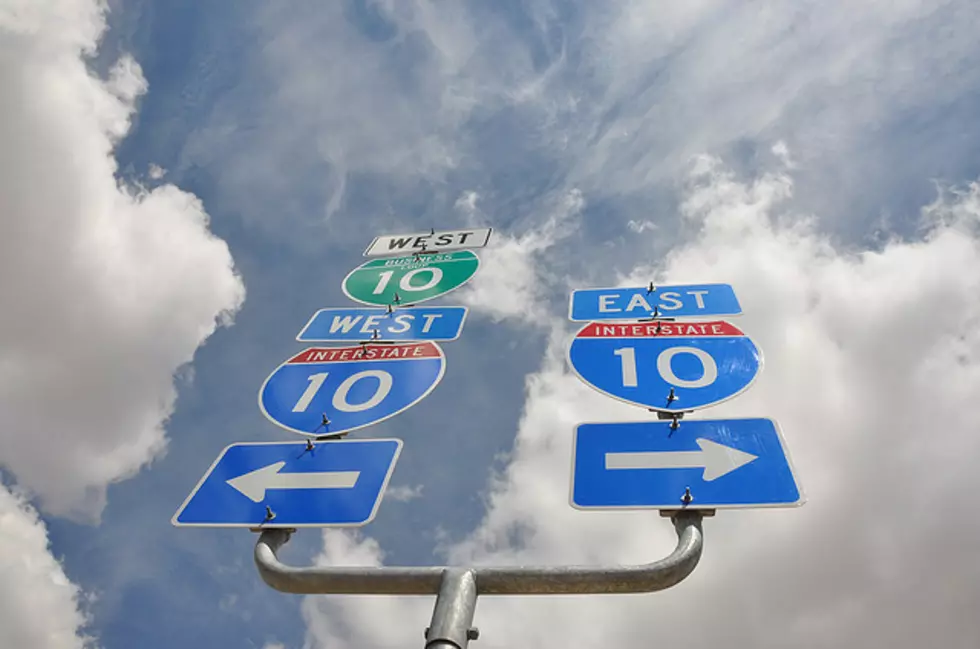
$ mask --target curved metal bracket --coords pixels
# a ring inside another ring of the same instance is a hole
[[[267,529],[262,532],[255,547],[254,558],[261,578],[271,587],[282,592],[300,594],[345,594],[438,595],[431,625],[426,634],[427,649],[462,649],[479,634],[471,627],[477,596],[482,595],[583,594],[639,593],[663,590],[680,582],[694,570],[702,554],[703,538],[701,525],[703,513],[696,510],[684,510],[671,515],[679,539],[674,551],[663,559],[645,565],[604,567],[577,566],[449,567],[291,567],[279,562],[275,552],[289,540],[291,531],[282,529]]]

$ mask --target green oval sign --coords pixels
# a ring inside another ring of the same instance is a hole
[[[479,265],[479,258],[471,250],[455,251],[456,252],[378,259],[366,262],[349,273],[343,281],[343,291],[350,299],[364,304],[385,306],[396,303],[396,293],[400,304],[415,304],[441,296],[465,284],[475,273]]]

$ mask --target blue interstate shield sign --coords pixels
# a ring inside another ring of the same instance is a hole
[[[640,323],[593,322],[583,327],[576,335],[569,349],[569,361],[573,369],[584,382],[608,396],[653,410],[669,413],[685,412],[719,403],[744,391],[757,376],[761,366],[761,353],[751,340],[739,329],[724,321],[702,322],[674,322],[653,321]]]
[[[308,348],[282,364],[266,380],[259,391],[259,406],[266,417],[283,428],[306,435],[315,436],[352,430],[374,424],[396,415],[427,396],[443,377],[446,357],[434,341],[405,344],[369,344],[346,347]]]
[[[571,505],[581,509],[656,509],[767,507],[800,505],[805,501],[798,485],[781,435],[774,421],[762,418],[716,420],[681,420],[674,429],[669,422],[629,422],[580,424],[576,431],[573,454]]]
[[[234,444],[225,448],[174,516],[172,522],[175,526],[251,527],[356,526],[363,525],[373,520],[403,444],[400,439],[372,439],[368,440],[335,440],[319,442],[310,447],[304,442]]]
[[[742,311],[731,284],[699,284],[695,285],[682,285],[618,288],[600,288],[575,290],[570,294],[569,317],[572,321],[620,320],[640,319],[654,317],[715,317],[741,314]]]

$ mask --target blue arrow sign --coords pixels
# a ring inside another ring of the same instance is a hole
[[[580,509],[637,509],[724,508],[794,506],[803,504],[804,498],[797,484],[783,439],[774,421],[762,418],[716,420],[681,420],[674,430],[669,422],[584,423],[577,427],[573,451],[571,505]],[[690,497],[687,505],[685,495],[688,489]]]
[[[259,406],[265,416],[278,425],[292,431],[313,437],[353,430],[377,423],[398,414],[427,396],[441,380],[445,367],[445,357],[437,343],[427,341],[407,344],[369,344],[346,347],[309,348],[283,363],[264,382],[259,392]]]
[[[295,339],[301,342],[361,341],[374,339],[388,341],[414,341],[431,340],[450,341],[458,338],[467,314],[467,308],[455,306],[417,307],[388,310],[381,308],[331,308],[318,310]]]
[[[661,412],[680,413],[713,405],[737,395],[749,387],[761,368],[761,352],[743,332],[727,322],[673,322],[654,321],[638,323],[590,323],[579,331],[569,347],[569,363],[581,379],[595,389],[614,398]]]
[[[233,444],[225,448],[173,517],[172,523],[177,526],[233,527],[265,527],[358,526],[368,524],[374,517],[402,447],[400,439],[371,439],[367,440],[334,440],[317,443],[311,449],[303,442]]]
[[[731,285],[727,284],[655,286],[642,288],[604,288],[573,290],[570,297],[569,319],[573,321],[619,320],[640,319],[654,317],[704,317],[741,314],[742,310]]]

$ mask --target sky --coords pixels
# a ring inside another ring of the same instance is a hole
[[[594,392],[571,372],[565,353],[577,326],[567,320],[568,292],[576,288],[676,283],[731,282],[745,311],[736,322],[763,351],[765,366],[750,390],[698,417],[771,417],[779,423],[808,502],[800,508],[724,511],[705,521],[705,555],[690,578],[652,595],[480,598],[476,647],[538,646],[546,649],[649,642],[696,647],[978,646],[980,522],[970,513],[980,455],[980,125],[979,5],[974,0],[593,2],[538,0],[445,3],[422,0],[199,3],[179,0],[0,0],[0,477],[0,645],[48,649],[229,646],[280,649],[394,648],[422,642],[433,598],[301,596],[278,593],[262,583],[251,560],[255,534],[243,529],[174,528],[169,519],[221,450],[233,442],[299,440],[261,416],[257,390],[271,370],[304,348],[294,337],[317,308],[351,306],[340,283],[379,233],[494,227],[475,279],[436,303],[470,307],[460,340],[445,343],[446,377],[426,399],[396,417],[351,435],[403,438],[405,445],[376,520],[361,529],[303,530],[280,553],[291,565],[613,564],[654,561],[673,549],[673,529],[654,512],[582,512],[568,504],[572,434],[581,421],[648,421],[651,413]]]

